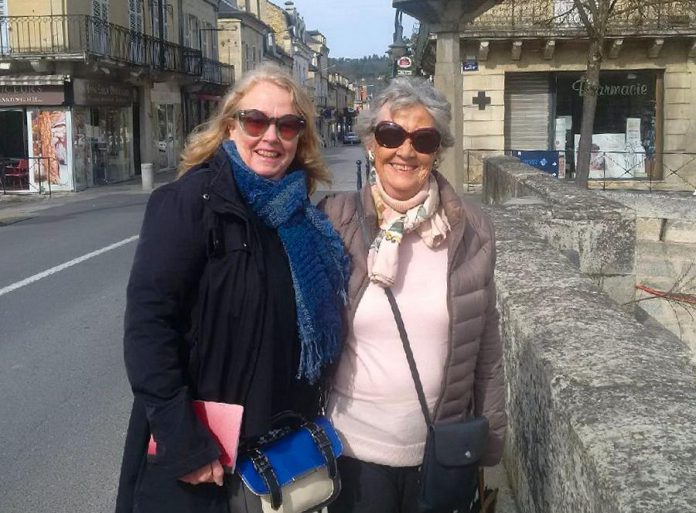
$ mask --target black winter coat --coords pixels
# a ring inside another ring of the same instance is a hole
[[[211,160],[185,174],[182,178],[153,192],[147,207],[127,291],[124,344],[126,368],[135,397],[126,439],[116,513],[228,513],[223,489],[213,484],[189,485],[176,479],[201,467],[220,456],[214,441],[192,411],[191,399],[199,399],[241,404],[245,407],[242,438],[267,433],[272,415],[290,408],[311,417],[318,411],[318,390],[295,378],[300,352],[296,323],[295,300],[288,260],[276,231],[264,225],[245,204],[237,189],[226,153],[221,148]],[[146,446],[151,432],[159,442],[156,462],[146,461]]]

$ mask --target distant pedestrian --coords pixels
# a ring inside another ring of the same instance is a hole
[[[239,476],[223,474],[217,444],[195,414],[191,401],[196,399],[244,405],[240,443],[268,434],[273,416],[288,409],[311,419],[320,411],[320,386],[326,368],[338,357],[342,338],[342,310],[348,279],[348,260],[328,219],[309,202],[308,195],[319,181],[327,181],[328,173],[321,157],[311,100],[289,75],[274,66],[264,65],[245,75],[225,97],[216,116],[196,131],[183,151],[179,180],[155,190],[148,203],[127,291],[124,344],[126,368],[135,398],[126,440],[116,513],[260,513],[260,499],[240,485]],[[154,463],[146,459],[146,445],[152,433],[158,444]],[[234,500],[244,500],[249,504],[241,509]]]
[[[371,165],[370,181],[360,192],[331,195],[321,205],[339,232],[352,258],[352,272],[349,291],[349,333],[332,383],[328,411],[345,444],[344,456],[338,461],[343,484],[341,496],[329,507],[329,513],[422,513],[417,499],[419,476],[427,433],[425,419],[385,288],[391,288],[398,304],[424,389],[425,402],[435,425],[464,420],[471,415],[487,417],[490,427],[487,446],[480,463],[494,466],[501,458],[506,422],[501,340],[499,332],[494,279],[495,245],[492,221],[475,205],[459,198],[449,182],[435,169],[445,150],[455,142],[449,127],[451,108],[445,98],[426,81],[397,78],[375,99],[372,109],[361,112],[356,129],[368,152]],[[475,482],[462,482],[460,487],[474,491]],[[360,235],[363,222],[367,232],[367,244]],[[469,512],[468,504],[462,504],[458,511]],[[476,410],[468,411],[472,400]]]

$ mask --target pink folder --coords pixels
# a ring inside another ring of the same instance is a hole
[[[193,401],[194,410],[203,424],[207,426],[221,451],[220,462],[227,472],[234,471],[239,440],[243,411],[243,407],[239,405],[207,401]],[[147,452],[148,456],[156,456],[156,442],[151,435]]]

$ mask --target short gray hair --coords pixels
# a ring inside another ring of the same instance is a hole
[[[356,131],[364,144],[370,143],[374,138],[374,129],[377,123],[379,112],[386,105],[391,113],[401,109],[419,105],[423,106],[432,117],[436,128],[442,136],[442,140],[438,156],[446,149],[454,145],[454,137],[450,129],[451,113],[451,106],[442,93],[435,89],[431,83],[424,79],[400,77],[392,80],[387,87],[378,94],[371,104],[371,108],[360,113],[356,124]]]

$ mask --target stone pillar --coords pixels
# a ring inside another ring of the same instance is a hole
[[[441,32],[437,34],[436,64],[434,81],[435,87],[445,95],[452,108],[452,116],[451,127],[455,141],[455,146],[446,151],[444,159],[439,165],[439,170],[450,182],[458,193],[462,193],[465,174],[463,152],[463,105],[462,94],[463,82],[461,70],[460,45],[459,31]]]

